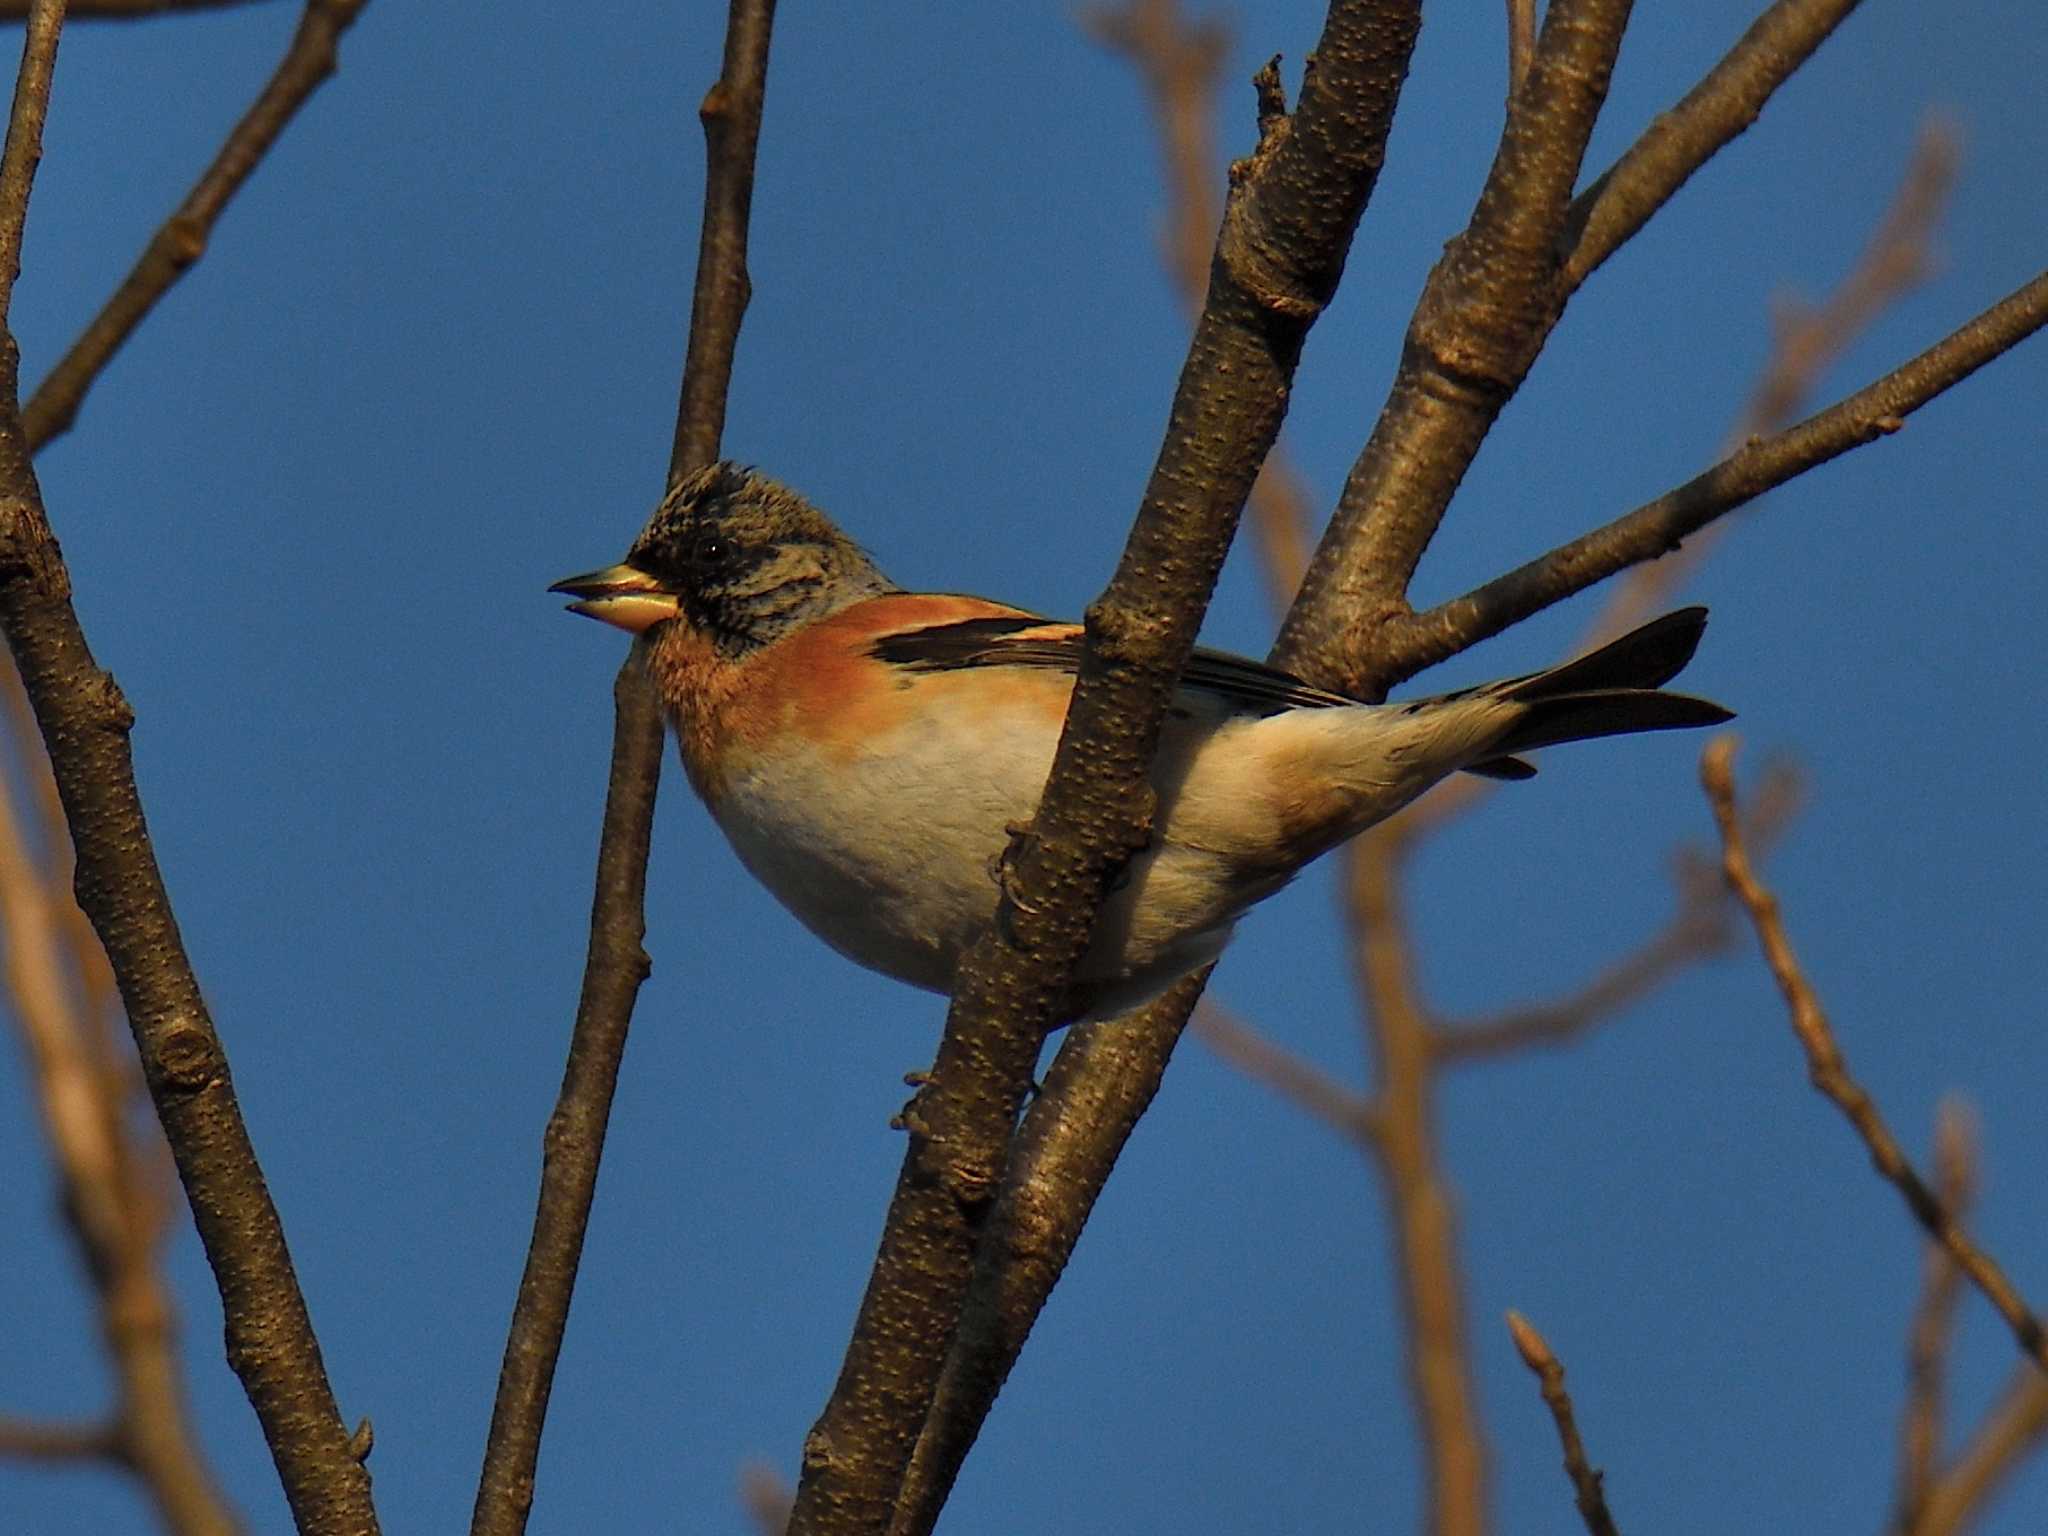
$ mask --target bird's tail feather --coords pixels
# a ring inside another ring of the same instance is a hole
[[[1733,719],[1733,713],[1703,698],[1659,691],[1690,662],[1705,628],[1707,609],[1695,605],[1664,615],[1579,658],[1500,686],[1499,695],[1525,706],[1525,712],[1489,750],[1487,758],[1466,770],[1497,778],[1525,778],[1535,771],[1513,755],[1566,742],[1647,731],[1709,726]]]

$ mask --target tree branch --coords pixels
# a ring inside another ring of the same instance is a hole
[[[1742,38],[1675,107],[1659,115],[1621,158],[1573,202],[1567,226],[1571,249],[1563,263],[1562,280],[1567,296],[1640,230],[1689,177],[1758,118],[1769,99],[1855,9],[1860,0],[1777,0],[1749,27]]]
[[[67,975],[68,939],[60,912],[68,897],[50,886],[30,851],[5,787],[0,785],[0,914],[7,940],[7,983],[35,1076],[36,1092],[63,1195],[61,1202],[97,1298],[101,1333],[118,1383],[117,1405],[109,1424],[93,1431],[97,1454],[134,1473],[173,1536],[231,1536],[238,1526],[216,1490],[190,1426],[176,1347],[173,1308],[155,1263],[160,1205],[142,1177],[142,1155],[127,1143],[119,1077],[97,1059],[88,1018],[74,999],[87,992],[82,979]],[[47,831],[52,846],[63,845],[62,819]],[[31,1443],[20,1448],[24,1454],[53,1454]]]
[[[252,4],[255,0],[72,0],[67,9],[67,20],[132,20],[176,12],[221,9]],[[0,23],[25,20],[33,8],[34,0],[0,0]]]
[[[507,1341],[471,1526],[472,1536],[518,1536],[531,1508],[538,1451],[594,1194],[612,1101],[637,993],[650,968],[644,949],[644,890],[664,731],[661,712],[636,645],[614,683],[615,732],[583,985],[562,1087],[544,1139],[543,1170],[534,1230]],[[699,107],[706,140],[707,174],[692,315],[669,478],[671,485],[717,458],[733,359],[749,292],[746,270],[747,229],[775,0],[731,0],[721,72]]]
[[[2048,273],[2043,273],[1908,363],[1789,430],[1749,443],[1688,483],[1484,585],[1383,631],[1370,675],[1378,688],[1402,680],[1623,569],[1666,554],[1705,525],[1794,477],[1900,428],[1905,418],[2048,323]]]
[[[1276,74],[1267,70],[1259,150],[1240,167],[1218,241],[1209,293],[1184,366],[1163,445],[1118,571],[1087,615],[1087,643],[1053,771],[1030,829],[1007,854],[998,918],[963,962],[933,1076],[906,1115],[911,1141],[842,1376],[807,1444],[792,1532],[880,1530],[887,1524],[972,1275],[974,1250],[1002,1176],[1011,1129],[1047,1029],[1073,1008],[1068,985],[1110,878],[1143,842],[1152,799],[1147,777],[1157,733],[1257,467],[1277,432],[1303,337],[1337,285],[1352,233],[1375,180],[1418,20],[1413,0],[1334,0],[1295,114],[1280,111]]]
[[[1576,1423],[1574,1409],[1565,1385],[1565,1371],[1540,1333],[1520,1314],[1510,1310],[1506,1319],[1513,1341],[1526,1366],[1539,1378],[1542,1399],[1552,1415],[1562,1447],[1566,1472],[1573,1485],[1577,1505],[1589,1536],[1620,1536],[1605,1501],[1602,1474],[1590,1464]]]
[[[10,328],[0,338],[0,617],[49,753],[76,852],[76,890],[114,969],[154,1103],[176,1160],[223,1301],[228,1356],[257,1412],[296,1522],[305,1534],[375,1532],[366,1473],[349,1448],[285,1243],[236,1102],[224,1053],[179,936],[137,794],[127,736],[134,716],[111,676],[97,667],[71,605],[69,577],[46,516],[20,417],[17,348]],[[32,12],[0,173],[0,322],[8,312],[62,6],[52,3]]]
[[[1892,1528],[1901,1536],[1916,1530],[1934,1488],[1941,1442],[1948,1358],[1962,1277],[1951,1257],[1940,1244],[1928,1244],[1921,1295],[1908,1332],[1906,1404],[1900,1431],[1898,1486]],[[1971,1115],[1957,1099],[1944,1099],[1937,1116],[1935,1142],[1938,1199],[1959,1220],[1967,1215],[1976,1190],[1976,1137]]]
[[[932,1530],[962,1464],[1072,1251],[1118,1156],[1155,1094],[1186,1019],[1209,976],[1205,967],[1138,1013],[1103,1023],[1072,1026],[1019,1130],[995,1209],[984,1232],[958,1330],[898,1502],[890,1536],[925,1536]]]
[[[73,426],[85,396],[114,355],[167,291],[202,257],[215,222],[306,100],[336,69],[338,39],[356,19],[367,0],[309,0],[291,42],[269,82],[230,133],[206,171],[150,242],[115,292],[40,383],[23,410],[24,429],[33,453]]]
[[[1905,1155],[1873,1101],[1851,1075],[1819,1000],[1800,968],[1785,933],[1776,899],[1758,880],[1751,865],[1737,815],[1733,771],[1735,737],[1726,734],[1711,742],[1702,757],[1701,776],[1723,843],[1723,870],[1729,885],[1749,915],[1770,970],[1786,1002],[1792,1028],[1806,1056],[1812,1085],[1839,1108],[1868,1148],[1875,1170],[1898,1190],[1914,1218],[1948,1254],[2005,1321],[2023,1352],[2048,1371],[2048,1340],[2040,1320],[1999,1267],[1964,1231],[1955,1215],[1926,1184]]]
[[[1965,1447],[1935,1480],[1917,1514],[1910,1536],[1955,1536],[1966,1528],[2026,1455],[2048,1434],[2048,1377],[2028,1361],[2019,1366],[2000,1399]]]
[[[1378,628],[1407,613],[1406,586],[1465,472],[1495,420],[1521,383],[1563,310],[1556,281],[1570,196],[1630,12],[1630,0],[1554,0],[1547,10],[1527,79],[1512,99],[1497,154],[1467,229],[1452,241],[1430,276],[1410,322],[1397,375],[1374,429],[1348,478],[1274,649],[1277,664],[1365,699],[1379,694],[1360,683],[1369,639]]]

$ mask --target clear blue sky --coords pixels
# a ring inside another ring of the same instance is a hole
[[[375,1487],[388,1531],[449,1531],[465,1522],[580,971],[619,635],[560,613],[546,583],[622,552],[662,483],[696,242],[701,155],[694,105],[716,71],[723,7],[380,4],[345,41],[342,66],[40,468],[92,643],[136,705],[138,767],[162,862],[289,1234],[345,1413],[376,1421]],[[829,507],[902,580],[1075,613],[1104,583],[1155,452],[1186,329],[1155,262],[1158,171],[1140,90],[1055,7],[783,7],[775,45],[753,235],[755,289],[726,442]],[[1876,1530],[1889,1502],[1902,1344],[1921,1247],[1836,1116],[1808,1090],[1770,985],[1747,943],[1573,1049],[1460,1074],[1443,1097],[1503,1533],[1575,1531],[1550,1428],[1498,1320],[1521,1307],[1561,1351],[1624,1530]],[[1687,593],[1715,612],[1692,682],[1740,711],[1749,762],[1794,753],[1812,801],[1770,874],[1854,1064],[1916,1149],[1949,1090],[1980,1107],[1988,1168],[1983,1232],[2029,1294],[2048,1302],[2041,1101],[2048,834],[2040,618],[2048,598],[2048,345],[2038,344],[1751,514]],[[534,1531],[744,1531],[735,1472],[750,1457],[789,1472],[838,1363],[901,1149],[885,1122],[936,1041],[943,1003],[850,968],[751,886],[673,771],[660,808],[643,992],[540,1476]],[[958,1490],[958,1529],[1125,1533],[1414,1528],[1419,1501],[1378,1191],[1344,1146],[1189,1044],[1118,1174]],[[1939,276],[1853,349],[1827,387],[1838,395],[1938,338],[2043,264],[2048,24],[2020,0],[1865,8],[1740,142],[1586,289],[1469,478],[1419,588],[1453,592],[1681,480],[1709,462],[1766,348],[1771,295],[1821,289],[1850,261],[1930,107],[1960,124],[1966,153]],[[1707,833],[1691,740],[1668,737],[1560,751],[1432,852],[1418,871],[1423,965],[1439,1004],[1461,1013],[1566,988],[1664,917],[1666,850]],[[273,66],[297,8],[273,3],[210,16],[67,32],[15,312],[31,380],[92,311]],[[1308,347],[1288,436],[1325,508],[1378,407],[1427,264],[1471,208],[1504,90],[1499,6],[1434,6],[1345,290]],[[12,1047],[0,1051],[0,1411],[73,1417],[101,1407],[107,1382]],[[1360,1057],[1328,877],[1316,875],[1246,924],[1215,993],[1350,1081]],[[188,1233],[170,1252],[205,1443],[256,1532],[286,1528],[254,1419],[220,1358],[213,1288]],[[1602,166],[1741,31],[1743,5],[1642,6],[1591,160]],[[22,1532],[141,1532],[147,1514],[112,1477],[1,1466],[0,1522]],[[1432,676],[1441,685],[1544,661],[1586,622],[1587,598]],[[1319,16],[1292,2],[1239,18],[1234,80],[1277,51],[1294,78]],[[1956,1414],[1973,1418],[2015,1353],[1974,1301],[1960,1337]],[[1240,553],[1205,632],[1213,644],[1263,652],[1272,622]],[[2048,1508],[2048,1470],[2034,1469],[1983,1529],[2032,1536]],[[1250,144],[1251,92],[1234,90],[1222,142]]]

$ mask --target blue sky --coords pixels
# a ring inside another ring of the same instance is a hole
[[[684,333],[702,169],[694,106],[715,72],[723,8],[624,2],[575,25],[556,6],[404,7],[370,6],[329,83],[39,469],[88,633],[138,709],[137,765],[163,865],[289,1235],[346,1416],[375,1419],[377,1495],[387,1530],[451,1530],[466,1519],[580,968],[620,636],[558,612],[548,581],[617,557],[661,487]],[[1106,580],[1155,452],[1186,331],[1154,257],[1161,192],[1142,93],[1057,7],[783,8],[755,201],[753,285],[726,443],[830,508],[900,580],[1076,613]],[[1918,1240],[1838,1118],[1809,1091],[1769,981],[1746,943],[1574,1048],[1459,1073],[1442,1098],[1503,1533],[1576,1530],[1550,1429],[1498,1319],[1520,1307],[1561,1352],[1624,1530],[1875,1529],[1884,1518]],[[2041,935],[2048,908],[2040,615],[2048,598],[2048,346],[2037,344],[1750,514],[1687,591],[1715,614],[1689,684],[1740,711],[1748,761],[1795,755],[1811,802],[1769,873],[1853,1064],[1916,1149],[1950,1090],[1982,1113],[1986,1242],[2044,1300]],[[644,989],[544,1454],[532,1530],[744,1531],[736,1470],[757,1457],[787,1472],[835,1374],[901,1149],[885,1122],[935,1043],[944,1003],[852,969],[751,886],[673,770],[659,810]],[[1130,1150],[958,1489],[960,1530],[1413,1529],[1419,1505],[1379,1192],[1347,1148],[1190,1043]],[[1417,591],[1445,596],[1653,495],[1709,463],[1767,348],[1771,296],[1821,290],[1851,261],[1930,108],[1959,125],[1965,153],[1938,276],[1856,345],[1825,386],[1831,398],[1904,359],[2035,273],[2048,246],[2045,22],[2017,0],[1865,8],[1736,145],[1587,287],[1466,481]],[[1455,1015],[1565,989],[1664,917],[1666,851],[1708,833],[1691,740],[1669,737],[1564,750],[1428,851],[1413,897],[1431,995]],[[93,311],[275,63],[296,9],[277,5],[66,34],[14,314],[31,380]],[[1376,413],[1428,262],[1469,213],[1497,130],[1504,63],[1497,6],[1434,7],[1343,292],[1308,344],[1287,437],[1325,509]],[[17,1052],[0,1053],[1,1411],[82,1417],[106,1400],[91,1314],[58,1222]],[[1312,874],[1250,921],[1216,977],[1216,996],[1351,1082],[1361,1054],[1327,873]],[[189,1233],[171,1246],[202,1436],[253,1531],[286,1528],[255,1422],[220,1356],[213,1289]],[[1741,32],[1743,6],[1641,7],[1590,161],[1603,166]],[[21,1531],[148,1531],[141,1504],[110,1476],[0,1466],[0,1507]],[[1529,667],[1567,647],[1597,600],[1581,598],[1429,676],[1432,687]],[[1293,81],[1319,13],[1291,2],[1237,17],[1233,80],[1280,51]],[[2011,1342],[1973,1300],[1959,1338],[1955,1414],[1966,1424],[2005,1378]],[[1262,653],[1273,624],[1246,551],[1234,556],[1204,638]],[[2015,1484],[1982,1529],[2038,1532],[2048,1471]],[[1219,129],[1233,152],[1251,143],[1251,92],[1232,91]]]

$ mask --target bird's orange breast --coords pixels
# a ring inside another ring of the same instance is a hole
[[[919,674],[881,661],[872,654],[876,642],[891,635],[977,618],[1020,616],[1023,611],[978,598],[933,594],[893,594],[860,602],[736,661],[720,656],[707,635],[681,619],[667,626],[651,647],[651,667],[677,734],[685,769],[700,797],[715,805],[732,776],[756,755],[800,742],[828,758],[848,762],[906,724],[914,711],[935,708],[973,712],[999,684],[990,673],[979,669]],[[1053,672],[1032,678],[1024,690],[1032,709],[1062,720],[1072,681]]]

